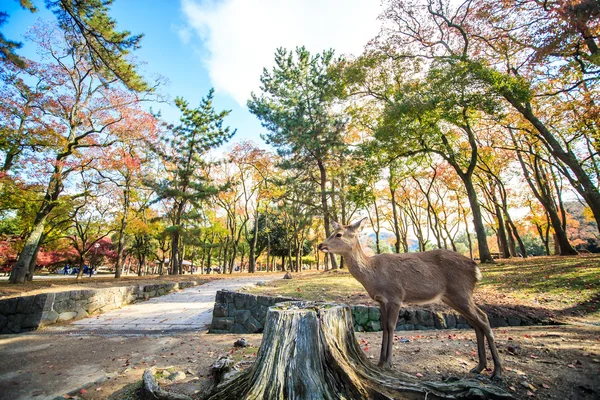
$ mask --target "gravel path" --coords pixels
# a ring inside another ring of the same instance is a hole
[[[215,297],[217,290],[237,290],[245,286],[254,285],[258,282],[281,279],[282,275],[265,275],[256,277],[230,278],[217,280],[198,286],[130,305],[98,315],[75,321],[68,325],[57,329],[67,330],[128,331],[160,331],[199,330],[206,329],[211,321]]]

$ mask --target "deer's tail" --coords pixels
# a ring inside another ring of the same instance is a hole
[[[475,266],[475,277],[477,282],[478,282],[482,280],[482,275],[480,270],[478,266]]]

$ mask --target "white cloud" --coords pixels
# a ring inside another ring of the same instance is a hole
[[[240,105],[244,106],[252,91],[257,91],[260,83],[259,79],[264,67],[272,66],[276,47],[284,47],[290,49],[304,45],[312,53],[320,52],[325,49],[333,48],[337,54],[359,54],[369,40],[379,32],[380,23],[377,18],[381,11],[380,1],[374,0],[181,0],[182,9],[190,26],[203,42],[208,52],[204,61],[212,83],[217,91],[230,94]]]

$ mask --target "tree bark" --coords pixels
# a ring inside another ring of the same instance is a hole
[[[467,192],[469,203],[472,213],[474,226],[478,245],[480,262],[485,263],[492,263],[494,262],[487,243],[487,238],[480,205],[479,204],[476,191],[470,176],[462,174],[461,176]]]
[[[331,235],[329,211],[327,201],[327,188],[326,190],[327,177],[325,167],[322,161],[318,159],[318,165],[320,173],[320,188],[321,204],[323,211],[324,225],[326,236],[327,238]],[[329,264],[329,259],[331,262],[331,269],[337,269],[337,263],[335,257],[327,257],[325,262],[327,263],[325,269],[328,270]]]
[[[41,238],[42,238],[48,213],[44,215],[39,215],[33,228],[26,240],[24,247],[20,253],[16,263],[11,272],[9,282],[18,284],[25,282],[26,278],[32,258],[36,252],[40,243]]]
[[[309,302],[288,302],[269,308],[262,343],[253,366],[217,386],[206,396],[204,400],[241,399],[443,399],[513,399],[511,395],[492,385],[486,385],[475,379],[457,380],[450,383],[436,382],[424,382],[408,374],[379,369],[369,361],[358,345],[354,335],[351,311],[347,305]]]
[[[44,242],[45,238],[45,234],[42,234],[42,236],[39,241],[37,246],[36,247],[29,264],[28,273],[26,277],[27,282],[28,281],[32,281],[36,266],[37,266],[37,260],[39,251],[43,242]]]

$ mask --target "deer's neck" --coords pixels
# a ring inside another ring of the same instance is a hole
[[[355,248],[349,253],[343,255],[344,259],[347,264],[348,271],[356,278],[360,281],[364,278],[368,277],[370,270],[370,257],[365,254],[362,249],[360,245]]]

